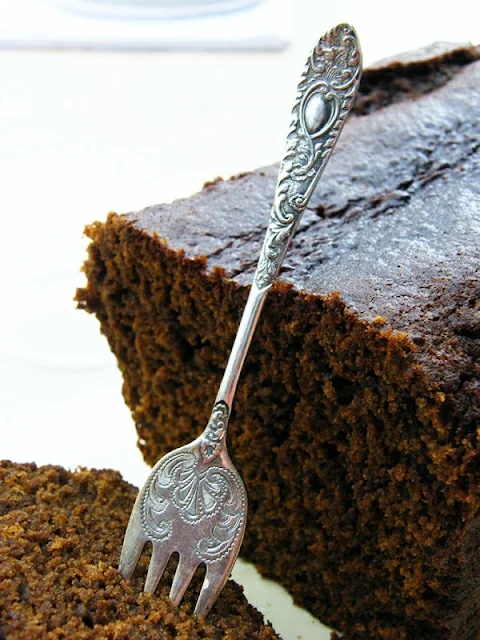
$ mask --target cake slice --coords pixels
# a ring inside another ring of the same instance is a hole
[[[480,49],[439,45],[377,66],[365,72],[355,114],[347,124],[288,253],[280,279],[269,295],[241,378],[231,420],[229,449],[249,493],[249,521],[242,553],[266,575],[280,581],[304,607],[349,638],[393,640],[475,640],[480,632],[479,278],[480,178]],[[149,464],[200,433],[206,424],[245,303],[272,203],[278,167],[272,166],[225,181],[213,181],[193,197],[122,216],[114,214],[86,229],[91,241],[85,269],[89,284],[78,292],[79,307],[97,315],[124,377],[123,392],[137,426],[140,448]]]
[[[247,603],[240,587],[230,580],[209,616],[203,619],[192,615],[201,582],[190,588],[179,608],[173,607],[167,599],[174,569],[170,566],[155,595],[143,594],[143,586],[148,564],[148,554],[144,554],[132,579],[126,582],[116,570],[124,533],[137,491],[116,472],[108,470],[98,471],[79,469],[74,474],[58,466],[37,467],[33,464],[17,464],[4,460],[0,464],[0,639],[5,640],[168,640],[233,639],[275,640],[279,638],[270,626],[264,623],[262,615]]]

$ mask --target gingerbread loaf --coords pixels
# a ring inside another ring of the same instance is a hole
[[[480,633],[480,408],[478,366],[480,347],[479,291],[480,165],[480,50],[476,47],[439,45],[377,65],[364,73],[357,104],[295,236],[279,280],[270,292],[241,377],[231,419],[229,451],[246,484],[249,497],[249,522],[241,553],[265,574],[284,584],[297,602],[350,639],[413,640],[476,640]],[[80,307],[96,315],[124,376],[123,392],[137,426],[140,447],[148,464],[199,434],[206,424],[244,306],[272,204],[278,166],[272,166],[233,178],[209,182],[196,196],[121,216],[114,214],[86,229],[91,241],[85,271],[89,282],[77,295]]]

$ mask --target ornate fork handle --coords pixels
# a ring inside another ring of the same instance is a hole
[[[240,373],[268,291],[279,273],[287,248],[331,153],[340,132],[354,102],[361,75],[361,53],[356,33],[350,25],[342,24],[332,29],[320,39],[308,59],[298,87],[297,97],[292,112],[292,122],[288,133],[286,153],[282,162],[269,224],[252,286],[225,372],[208,425],[201,437],[201,450],[204,461],[209,462],[215,458],[224,446],[230,412]]]

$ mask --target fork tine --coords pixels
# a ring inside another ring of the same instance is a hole
[[[144,592],[149,593],[154,593],[163,574],[171,554],[167,551],[166,547],[154,542],[152,549],[152,554],[148,570],[144,588]]]
[[[209,612],[218,597],[228,578],[235,559],[227,558],[227,561],[222,563],[207,564],[206,575],[195,607],[194,614],[199,615],[206,616]]]
[[[173,581],[170,593],[170,599],[175,606],[178,606],[197,568],[199,563],[191,558],[180,555],[179,561]]]
[[[137,504],[135,504],[131,514],[125,535],[119,563],[118,570],[124,578],[129,579],[132,575],[145,545],[148,539],[142,527],[139,509],[137,509]]]

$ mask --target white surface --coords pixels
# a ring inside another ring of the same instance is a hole
[[[167,10],[153,5],[137,5],[133,2],[113,7],[107,3],[79,0],[0,0],[0,48],[49,49],[80,49],[169,50],[176,49],[225,50],[278,50],[288,45],[292,35],[292,0],[264,0],[260,3],[250,0],[250,6],[234,11],[221,11],[217,14],[167,19],[161,19]]]
[[[384,4],[344,2],[341,7],[307,0],[298,2],[297,28],[293,47],[287,52],[262,54],[22,52],[0,52],[0,191],[1,205],[0,266],[0,457],[21,461],[118,468],[128,480],[138,485],[144,481],[147,470],[135,446],[135,429],[121,396],[121,379],[95,319],[75,310],[72,299],[76,285],[84,281],[78,270],[84,257],[85,241],[80,234],[85,223],[104,218],[108,210],[126,211],[194,192],[205,180],[220,174],[225,176],[278,160],[281,155],[296,84],[308,51],[318,35],[340,20],[350,20],[358,30],[367,62],[437,40],[480,40],[480,24],[473,3],[457,2],[452,15],[436,11],[437,5],[404,2],[393,26]],[[328,632],[305,614],[292,610],[289,599],[278,590],[259,580],[242,565],[234,573],[246,585],[247,596],[267,614],[285,640],[329,640]]]

